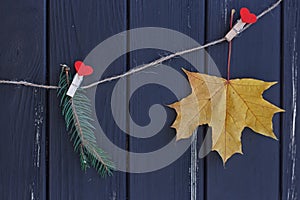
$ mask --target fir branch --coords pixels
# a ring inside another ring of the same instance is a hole
[[[111,175],[114,168],[114,165],[106,153],[102,149],[97,146],[97,142],[94,133],[95,129],[91,123],[93,120],[90,116],[92,115],[90,101],[85,94],[83,90],[79,88],[75,94],[73,98],[66,95],[71,82],[71,76],[69,73],[69,67],[63,67],[60,75],[58,95],[62,98],[60,104],[62,108],[62,113],[65,119],[67,129],[71,134],[71,140],[73,143],[74,151],[79,153],[80,159],[81,167],[84,171],[90,166],[94,167],[101,176]]]

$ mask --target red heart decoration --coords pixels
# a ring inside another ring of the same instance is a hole
[[[74,65],[76,70],[78,74],[78,75],[83,76],[87,76],[93,73],[93,68],[90,66],[86,65],[81,61],[76,61]]]
[[[242,21],[242,22],[251,24],[256,22],[257,20],[257,18],[255,14],[251,13],[250,12],[247,8],[244,7],[240,9],[240,13]]]

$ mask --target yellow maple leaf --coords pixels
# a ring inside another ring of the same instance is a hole
[[[277,82],[266,82],[259,80],[246,78],[242,79],[225,80],[225,79],[209,75],[191,72],[184,70],[188,77],[193,92],[189,96],[168,106],[175,109],[177,113],[177,117],[172,126],[177,132],[177,140],[190,137],[195,129],[200,125],[207,124],[212,128],[212,150],[217,151],[222,158],[224,163],[235,153],[242,153],[241,134],[244,128],[247,127],[258,133],[272,138],[277,139],[273,131],[272,118],[275,113],[285,111],[263,99],[262,93]]]

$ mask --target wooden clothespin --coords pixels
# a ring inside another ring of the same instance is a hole
[[[86,65],[81,61],[76,61],[74,65],[77,72],[73,79],[73,80],[67,92],[67,95],[71,97],[73,97],[77,90],[81,84],[84,76],[87,76],[93,73],[93,68],[90,66]]]
[[[257,18],[255,14],[251,13],[250,12],[247,8],[244,7],[240,9],[240,13],[241,19],[237,20],[237,22],[230,31],[226,34],[225,39],[229,42],[240,33],[240,32],[244,27],[247,24],[252,24],[256,22],[257,20]]]

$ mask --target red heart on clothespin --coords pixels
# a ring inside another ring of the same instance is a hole
[[[247,8],[244,7],[240,9],[240,13],[242,22],[251,24],[256,22],[257,20],[257,18],[255,14],[251,13],[250,12]]]
[[[81,61],[76,61],[74,65],[77,72],[79,76],[87,76],[93,73],[93,68],[90,66],[86,65]]]

